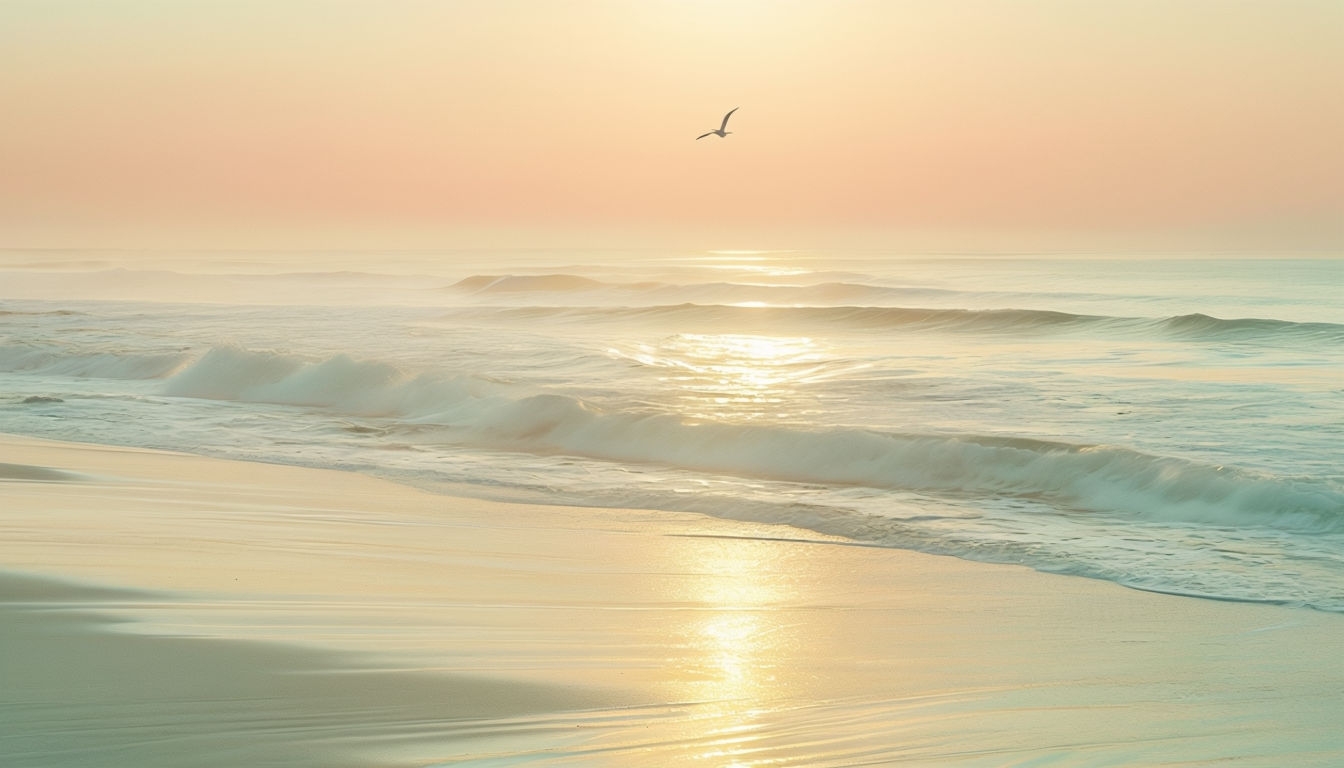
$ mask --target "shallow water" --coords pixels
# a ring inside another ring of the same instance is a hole
[[[875,254],[777,253],[628,253],[161,254],[10,251],[0,257],[0,429],[55,438],[184,450],[222,456],[366,471],[437,490],[504,499],[678,510],[797,525],[864,541],[1084,575],[1162,592],[1344,609],[1344,260],[898,257]]]

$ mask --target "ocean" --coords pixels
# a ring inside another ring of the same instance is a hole
[[[369,473],[446,494],[535,503],[672,510],[804,528],[863,542],[1094,578],[1163,593],[1344,611],[1344,258],[1134,257],[648,250],[343,253],[0,251],[0,431],[74,441],[146,447]]]

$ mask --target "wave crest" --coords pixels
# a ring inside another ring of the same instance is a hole
[[[312,361],[278,353],[217,347],[165,382],[164,394],[326,408],[341,414],[388,418],[392,429],[438,425],[442,442],[546,455],[565,454],[601,460],[647,463],[703,472],[833,486],[849,485],[959,496],[1007,496],[1044,499],[1064,511],[1117,515],[1149,520],[1320,531],[1344,531],[1344,491],[1327,481],[1282,478],[1137,452],[1126,448],[990,436],[904,434],[848,428],[807,430],[784,426],[689,421],[671,412],[606,410],[573,396],[553,393],[514,394],[503,385],[472,378],[408,373],[386,363],[356,360],[344,355]]]
[[[471,396],[471,389],[463,379],[447,379],[427,374],[412,375],[392,365],[376,361],[360,361],[343,354],[315,361],[275,352],[257,352],[229,346],[214,348],[166,382],[163,393],[172,396],[329,408],[341,413],[404,419],[427,418],[451,408]]]
[[[1171,334],[1186,338],[1231,340],[1273,337],[1286,335],[1314,340],[1344,342],[1344,326],[1330,323],[1303,323],[1272,319],[1247,318],[1224,319],[1197,313],[1168,318],[1160,324]]]
[[[998,495],[1046,499],[1069,511],[1127,516],[1147,520],[1316,531],[1344,531],[1344,490],[1319,481],[1284,479],[1107,446],[1089,446],[997,437],[907,435],[851,429],[805,431],[780,427],[686,422],[671,414],[606,413],[569,398],[548,396],[513,403],[507,408],[479,414],[475,422],[480,439],[519,450],[572,453],[599,459],[656,463],[699,471],[795,482],[975,496]]]

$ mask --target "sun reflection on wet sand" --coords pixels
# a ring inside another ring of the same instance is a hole
[[[775,708],[783,695],[776,672],[790,652],[788,635],[780,625],[779,605],[791,596],[787,579],[772,578],[773,567],[755,557],[744,557],[740,542],[723,541],[709,546],[702,540],[683,551],[697,558],[686,565],[703,576],[692,583],[697,591],[682,597],[701,607],[687,615],[695,617],[686,626],[683,641],[686,647],[684,678],[690,681],[687,692],[696,709],[686,724],[696,732],[688,734],[687,744],[695,744],[695,759],[712,765],[743,768],[759,763],[750,756],[759,752],[764,718]]]

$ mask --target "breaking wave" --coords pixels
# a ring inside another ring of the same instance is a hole
[[[167,380],[163,395],[327,408],[353,415],[409,419],[443,415],[472,396],[476,387],[467,378],[448,378],[427,374],[412,375],[388,363],[358,360],[343,354],[314,362],[282,353],[250,351],[230,346],[213,347],[205,355]]]
[[[510,386],[473,377],[408,372],[387,364],[340,355],[320,360],[305,360],[289,355],[219,346],[165,381],[164,395],[268,403],[328,409],[338,415],[388,418],[390,428],[432,426],[442,442],[543,455],[570,455],[600,460],[654,464],[700,472],[831,486],[858,486],[969,497],[1006,496],[1045,500],[1067,513],[1115,515],[1144,520],[1238,527],[1252,526],[1297,531],[1344,531],[1344,490],[1329,481],[1285,478],[1147,454],[1120,447],[989,436],[907,434],[847,428],[807,429],[784,426],[689,421],[674,413],[608,410],[569,395],[515,391]]]

